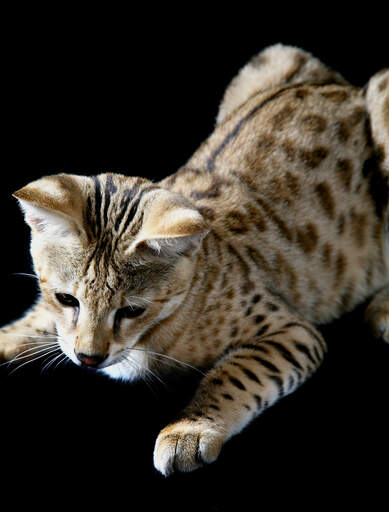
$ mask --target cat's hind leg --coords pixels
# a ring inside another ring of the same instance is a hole
[[[51,354],[55,350],[59,350],[57,339],[55,324],[47,307],[43,300],[39,300],[23,317],[5,326],[0,329],[0,360],[7,361],[23,362],[42,356]]]

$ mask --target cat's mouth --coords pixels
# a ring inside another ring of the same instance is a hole
[[[77,362],[80,366],[95,369],[100,369],[110,365],[109,361],[106,360],[110,357],[107,355],[93,354],[89,355],[81,352],[75,352],[78,362]]]
[[[100,370],[117,365],[124,364],[128,363],[127,357],[122,355],[118,356],[110,356],[109,354],[105,356],[95,355],[90,356],[83,354],[76,354],[77,359],[76,364],[81,367],[96,371]]]

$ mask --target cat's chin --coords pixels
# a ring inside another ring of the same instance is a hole
[[[108,366],[99,370],[101,372],[115,380],[132,381],[138,380],[141,377],[142,373],[141,371],[134,368],[132,369],[128,367],[124,367],[121,363]]]
[[[141,352],[133,356],[129,359],[121,359],[119,362],[108,365],[100,369],[101,372],[114,379],[128,381],[134,381],[142,378],[148,369],[148,365],[147,356],[144,352]]]

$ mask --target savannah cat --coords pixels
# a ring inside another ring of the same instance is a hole
[[[42,295],[26,316],[0,330],[0,352],[2,359],[19,361],[60,349],[76,364],[91,367],[117,379],[131,380],[177,366],[198,367],[204,375],[190,404],[157,437],[154,454],[155,467],[166,476],[174,471],[189,471],[216,459],[224,442],[243,429],[257,415],[302,384],[318,368],[326,352],[326,344],[315,326],[333,320],[372,296],[365,316],[376,334],[389,342],[389,275],[386,232],[387,226],[389,155],[389,69],[380,72],[362,89],[354,87],[305,51],[279,44],[265,49],[244,66],[230,84],[221,103],[214,132],[181,169],[158,184],[138,177],[110,174],[88,177],[60,173],[34,181],[15,193],[32,231],[31,252]]]

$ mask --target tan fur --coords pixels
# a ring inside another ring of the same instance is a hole
[[[41,333],[43,329],[56,335],[63,351],[78,365],[80,353],[88,363],[106,358],[98,367],[113,378],[132,379],[165,369],[196,367],[205,373],[196,394],[179,419],[163,429],[157,440],[154,455],[155,466],[166,475],[175,470],[188,471],[216,458],[224,442],[281,397],[291,393],[314,372],[325,356],[326,344],[314,326],[332,320],[380,290],[365,313],[375,332],[389,342],[388,264],[386,230],[389,139],[387,71],[372,78],[365,90],[355,88],[306,52],[277,44],[254,57],[230,84],[220,107],[216,130],[183,167],[157,185],[143,179],[107,174],[92,178],[64,175],[43,178],[16,192],[33,232],[31,250],[43,297],[29,314],[1,331],[0,349],[6,359],[26,357],[23,344],[32,332]],[[69,294],[79,302],[79,307],[63,306],[57,294]],[[139,316],[117,320],[128,304]],[[10,341],[9,334],[20,334]]]
[[[341,75],[328,68],[310,54],[295,47],[287,47],[281,44],[277,44],[268,48],[251,59],[237,74],[227,88],[217,116],[217,124],[221,122],[238,107],[244,104],[250,96],[266,89],[278,86],[282,83],[289,84],[313,81],[330,81],[344,84],[348,84]]]
[[[371,113],[372,125],[372,131],[374,139],[380,154],[382,168],[384,168],[386,172],[389,172],[389,153],[388,149],[389,129],[389,69],[385,69],[378,73],[370,80],[366,95],[367,107]]]

